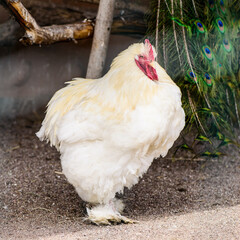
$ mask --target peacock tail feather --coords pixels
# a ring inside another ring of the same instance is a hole
[[[147,37],[155,44],[158,55],[158,62],[165,68],[167,72],[182,90],[183,98],[183,104],[187,118],[187,129],[190,130],[193,125],[197,125],[198,135],[194,141],[204,141],[213,145],[211,139],[214,138],[221,142],[215,147],[211,146],[212,152],[205,150],[202,155],[214,156],[219,154],[218,147],[231,143],[238,145],[235,130],[240,128],[240,41],[240,0],[207,0],[203,1],[199,0],[153,0],[151,3],[151,13],[148,18],[148,28]]]

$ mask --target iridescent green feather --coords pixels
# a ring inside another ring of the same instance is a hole
[[[148,20],[149,26],[147,36],[156,47],[159,56],[158,61],[165,68],[168,73],[181,88],[183,95],[183,104],[186,114],[189,128],[195,123],[199,130],[199,135],[206,137],[208,140],[210,137],[218,139],[217,135],[221,133],[226,139],[234,139],[235,128],[240,128],[240,72],[239,68],[240,60],[240,1],[236,0],[210,0],[206,1],[194,0],[152,0],[152,12]],[[159,23],[156,22],[157,16],[157,12],[159,12]],[[237,141],[231,140],[232,143]]]

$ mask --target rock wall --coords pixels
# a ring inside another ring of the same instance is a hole
[[[40,47],[36,46],[24,47],[25,46],[5,47],[0,47],[0,118],[7,117],[13,117],[26,114],[33,112],[37,112],[41,107],[45,106],[54,92],[58,89],[64,86],[64,82],[68,81],[75,77],[85,77],[91,46],[91,40],[81,40],[78,44],[70,43],[60,43],[48,46],[44,46]],[[131,44],[139,41],[139,39],[115,35],[110,37],[110,42],[107,59],[104,72],[108,70],[112,60],[118,53],[126,48]]]

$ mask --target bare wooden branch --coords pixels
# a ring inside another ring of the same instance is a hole
[[[75,41],[79,39],[84,39],[89,37],[92,36],[93,32],[93,26],[90,20],[85,22],[72,24],[60,25],[55,25],[44,27],[37,29],[26,30],[25,35],[19,40],[24,44],[28,45],[39,44],[50,44],[55,42],[71,40]]]
[[[19,0],[6,0],[9,8],[15,16],[17,20],[20,24],[26,31],[24,35],[20,40],[23,44],[27,45],[40,44],[50,44],[55,42],[71,40],[75,41],[79,39],[84,39],[89,37],[93,35],[93,23],[88,20],[78,23],[62,25],[55,25],[43,27],[40,27],[35,20],[28,11]]]
[[[7,2],[10,9],[12,11],[16,18],[19,23],[23,26],[25,30],[38,29],[40,28],[35,20],[28,11],[19,0],[8,0]]]
[[[97,78],[101,77],[103,68],[104,67],[107,51],[110,33],[113,20],[113,16],[114,6],[115,0],[101,0],[99,5],[99,9],[98,10],[94,35],[92,46],[87,72],[87,78]]]
[[[22,5],[31,11],[32,16],[34,16],[35,22],[38,26],[48,26],[53,24],[58,25],[77,23],[81,24],[84,19],[92,19],[96,16],[98,7],[99,0],[98,1],[88,0],[47,0],[21,0]],[[128,5],[124,0],[116,0],[115,2],[114,17],[111,29],[111,34],[126,34],[135,37],[143,37],[146,31],[146,24],[144,21],[144,14],[147,10],[146,6],[147,0],[138,0],[130,1]],[[0,24],[0,46],[8,46],[16,44],[18,40],[23,36],[26,31],[24,24],[20,25],[15,21],[8,20],[8,22]],[[8,4],[7,5],[8,0],[0,0],[0,4],[4,6],[9,11],[11,15],[14,15]],[[95,21],[93,20],[89,25],[94,25]],[[22,40],[31,41],[27,37]],[[35,44],[33,43],[26,43],[24,44]],[[19,22],[21,21],[16,18]],[[143,8],[141,12],[141,8]],[[60,41],[66,40],[64,39]],[[1,8],[0,13],[1,15]]]

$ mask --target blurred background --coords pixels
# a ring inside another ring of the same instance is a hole
[[[38,114],[39,109],[43,110],[50,98],[56,90],[64,86],[64,82],[68,81],[75,77],[85,77],[92,42],[92,38],[80,40],[76,43],[72,42],[65,42],[39,46],[25,46],[18,41],[25,34],[23,29],[15,20],[6,9],[0,5],[0,111],[0,118],[12,118],[29,114]],[[118,53],[127,48],[130,44],[140,41],[146,31],[146,27],[144,15],[149,10],[149,1],[145,0],[118,0],[115,5],[114,20],[104,72],[107,72],[112,60]],[[40,26],[46,26],[56,24],[64,24],[77,22],[86,19],[94,19],[96,17],[99,0],[86,0],[80,1],[72,0],[68,1],[64,0],[36,0],[26,1],[21,1],[32,15]]]

